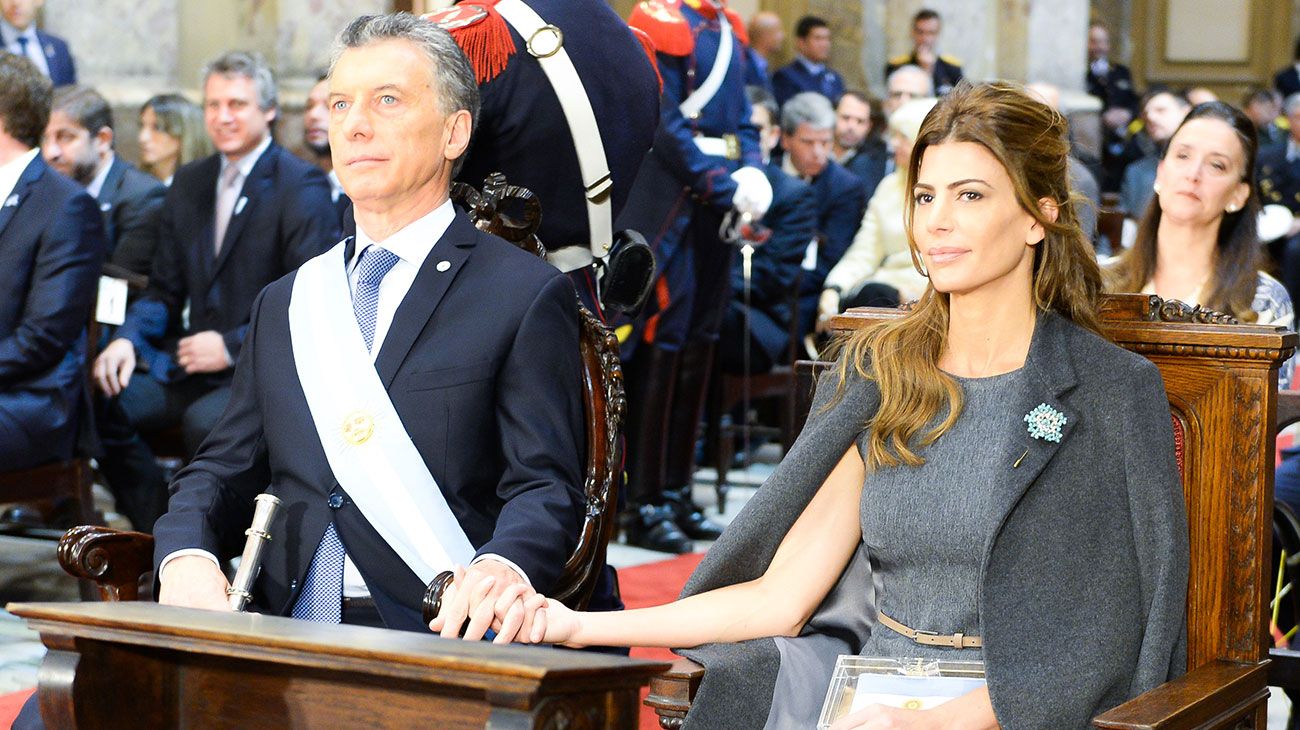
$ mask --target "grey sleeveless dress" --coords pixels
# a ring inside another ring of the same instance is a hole
[[[997,462],[1026,427],[1023,413],[1011,412],[1012,396],[1023,391],[1024,369],[987,378],[956,378],[964,391],[964,410],[953,427],[935,443],[917,450],[926,462],[920,467],[899,466],[881,469],[866,476],[861,499],[862,550],[869,563],[873,595],[862,597],[878,610],[912,629],[981,636],[978,604],[981,558],[997,527],[991,499],[1000,485],[993,475],[1005,472],[1008,465]],[[850,651],[846,643],[834,637],[812,634],[794,638],[776,638],[781,662],[766,728],[814,728],[837,656]],[[981,650],[923,646],[876,622],[860,656],[929,657],[951,660],[981,660]],[[860,451],[865,448],[865,433],[857,440]]]

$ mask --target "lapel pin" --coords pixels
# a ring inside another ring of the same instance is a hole
[[[247,204],[248,200],[247,196],[241,196],[238,200],[235,206],[234,211],[234,215],[239,215]]]
[[[1016,459],[1012,466],[1013,470],[1014,469],[1018,468],[1023,461],[1027,457],[1029,450],[1027,447],[1024,452]]]
[[[3,207],[16,207],[19,203],[19,196],[16,194],[11,194],[6,200]]]
[[[110,211],[113,204],[106,202],[100,204],[100,210],[106,213]]]
[[[1067,418],[1064,414],[1045,403],[1041,403],[1024,417],[1029,435],[1033,438],[1040,439],[1054,443],[1060,443],[1062,436],[1062,428],[1067,422]]]
[[[437,271],[441,272],[445,272],[450,269],[451,265],[449,261],[443,260],[438,262],[436,266]]]

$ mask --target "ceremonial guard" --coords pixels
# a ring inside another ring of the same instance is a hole
[[[492,172],[504,173],[508,183],[529,189],[541,202],[542,218],[537,235],[547,250],[547,260],[569,276],[585,307],[612,326],[643,302],[654,264],[643,244],[638,257],[632,240],[615,234],[614,218],[626,203],[637,171],[651,145],[658,120],[660,84],[648,38],[628,26],[604,0],[475,0],[424,16],[449,31],[473,66],[481,98],[480,115],[466,160],[456,179],[478,189]],[[592,610],[621,607],[611,569],[607,568],[591,599]]]
[[[653,148],[642,167],[618,226],[645,232],[655,253],[657,274],[650,300],[624,344],[624,362],[629,402],[627,435],[628,509],[627,536],[630,543],[674,553],[692,550],[691,538],[710,539],[721,533],[690,500],[695,442],[721,319],[730,298],[729,273],[733,247],[721,241],[719,231],[725,216],[759,218],[771,202],[771,188],[763,172],[757,132],[744,91],[744,28],[738,16],[721,2],[710,0],[646,0],[635,7],[629,23],[646,32],[654,43],[663,84],[659,125]]]
[[[619,266],[614,219],[626,202],[640,164],[650,147],[658,120],[659,83],[648,39],[637,33],[603,0],[474,0],[425,16],[450,31],[473,65],[483,104],[471,147],[456,179],[478,189],[492,172],[503,172],[508,183],[530,189],[542,205],[542,221],[537,235],[547,250],[547,260],[569,275],[587,308],[603,318],[634,307],[646,284],[629,294],[627,276],[609,276],[610,255]],[[638,259],[646,272],[630,278],[649,282],[649,255]],[[602,294],[615,311],[603,312]]]
[[[911,32],[914,47],[911,52],[890,58],[887,64],[885,75],[887,77],[900,67],[907,65],[915,65],[932,74],[934,96],[945,96],[963,77],[961,63],[955,57],[937,52],[937,44],[941,29],[941,17],[935,10],[923,9],[914,14]]]

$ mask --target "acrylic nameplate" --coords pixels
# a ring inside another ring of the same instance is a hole
[[[978,661],[943,661],[935,659],[869,657],[843,655],[838,658],[818,723],[818,730],[824,730],[841,718],[875,704],[907,709],[929,709],[984,686],[984,664]]]

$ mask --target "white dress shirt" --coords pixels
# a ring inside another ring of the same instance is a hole
[[[8,206],[10,198],[19,180],[26,169],[40,152],[40,148],[33,148],[0,167],[0,205]]]
[[[35,23],[29,24],[25,30],[20,31],[6,21],[0,20],[0,37],[6,50],[16,55],[25,55],[48,78],[50,74],[48,64],[44,50],[37,35]],[[19,37],[26,38],[25,53],[23,46],[19,41]]]
[[[87,193],[92,197],[98,200],[104,184],[115,159],[114,153],[110,152],[107,159],[90,183],[86,187]]]

